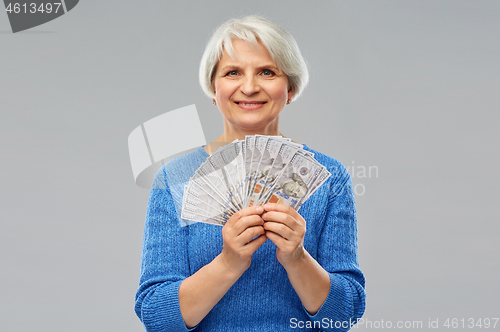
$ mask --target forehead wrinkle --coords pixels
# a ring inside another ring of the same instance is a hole
[[[254,66],[256,69],[260,70],[270,68],[268,69],[273,69],[276,71],[281,72],[281,70],[277,64],[274,61],[270,55],[267,51],[264,46],[262,46],[267,53],[267,54],[258,49],[255,50],[263,56],[267,56],[270,58],[263,63],[259,60],[256,59],[243,64],[237,62],[239,62],[235,52],[233,57],[227,52],[225,48],[220,60],[217,65],[218,69],[222,71],[228,68],[240,68],[245,67],[248,65]],[[223,67],[219,67],[222,61],[228,63]],[[243,53],[249,53],[248,51]]]
[[[254,67],[259,71],[265,69],[272,69],[278,71],[279,71],[279,68],[274,64],[265,64],[257,67]],[[222,71],[230,69],[239,69],[247,67],[236,64],[231,64],[231,63],[227,65],[226,64],[223,68],[222,66],[221,69]]]
[[[223,40],[222,47],[223,54],[226,48],[226,44],[227,46],[227,52],[231,58],[234,58],[233,55],[235,51],[234,50],[233,42],[236,40],[240,40],[246,42],[247,45],[251,45],[256,51],[260,51],[259,48],[259,44],[262,45],[262,42],[252,33],[248,34],[246,33],[242,34],[237,32],[233,32],[232,36],[228,36],[224,41]]]
[[[249,40],[241,38],[231,38],[226,48],[226,41],[223,42],[221,51],[221,55],[219,60],[219,62],[226,53],[231,59],[236,60],[236,52],[233,45],[234,41],[244,41],[248,45],[249,45],[258,53],[263,55],[267,54],[274,60],[270,52],[258,38],[256,38],[253,40]]]

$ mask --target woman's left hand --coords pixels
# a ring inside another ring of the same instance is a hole
[[[286,270],[289,280],[299,297],[305,309],[312,315],[316,314],[325,301],[329,293],[330,287],[330,275],[303,247],[305,232],[306,234],[306,222],[298,212],[292,208],[282,204],[268,203],[263,206],[265,211],[262,215],[264,222],[263,227],[267,237],[277,246],[277,258]]]
[[[295,210],[289,206],[273,203],[268,203],[263,206],[265,211],[262,215],[262,218],[265,222],[263,227],[266,232],[266,236],[278,247],[276,252],[278,261],[282,264],[285,269],[300,261],[304,255],[304,250],[303,246],[306,229],[306,223],[302,216]]]

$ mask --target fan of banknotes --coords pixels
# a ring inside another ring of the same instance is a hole
[[[220,148],[211,155],[207,159],[197,170],[184,189],[181,218],[194,221],[220,225],[224,225],[230,216],[245,207],[264,204],[268,202],[284,204],[298,210],[301,206],[328,178],[331,174],[326,168],[314,159],[314,154],[303,149],[302,145],[293,142],[289,139],[278,136],[268,136],[257,135],[246,136],[245,140],[237,140]]]

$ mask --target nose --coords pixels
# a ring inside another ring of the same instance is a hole
[[[242,93],[248,96],[252,95],[260,91],[260,86],[257,78],[252,75],[253,76],[245,76],[242,80],[240,89]]]

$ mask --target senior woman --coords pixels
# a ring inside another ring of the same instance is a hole
[[[245,208],[234,214],[223,227],[195,222],[184,227],[179,214],[179,204],[182,200],[182,187],[220,142],[230,142],[253,134],[283,136],[279,130],[279,116],[285,106],[300,95],[308,80],[307,68],[295,40],[282,28],[269,20],[254,16],[229,20],[216,30],[207,46],[200,65],[200,82],[203,89],[224,116],[224,133],[212,143],[167,163],[157,174],[150,196],[146,218],[140,284],[136,297],[136,313],[148,331],[287,331],[297,328],[302,331],[347,331],[362,315],[365,308],[364,278],[358,266],[356,216],[350,176],[341,163],[304,145],[304,149],[314,153],[314,158],[330,170],[332,176],[303,204],[299,213],[288,206],[272,203]]]

